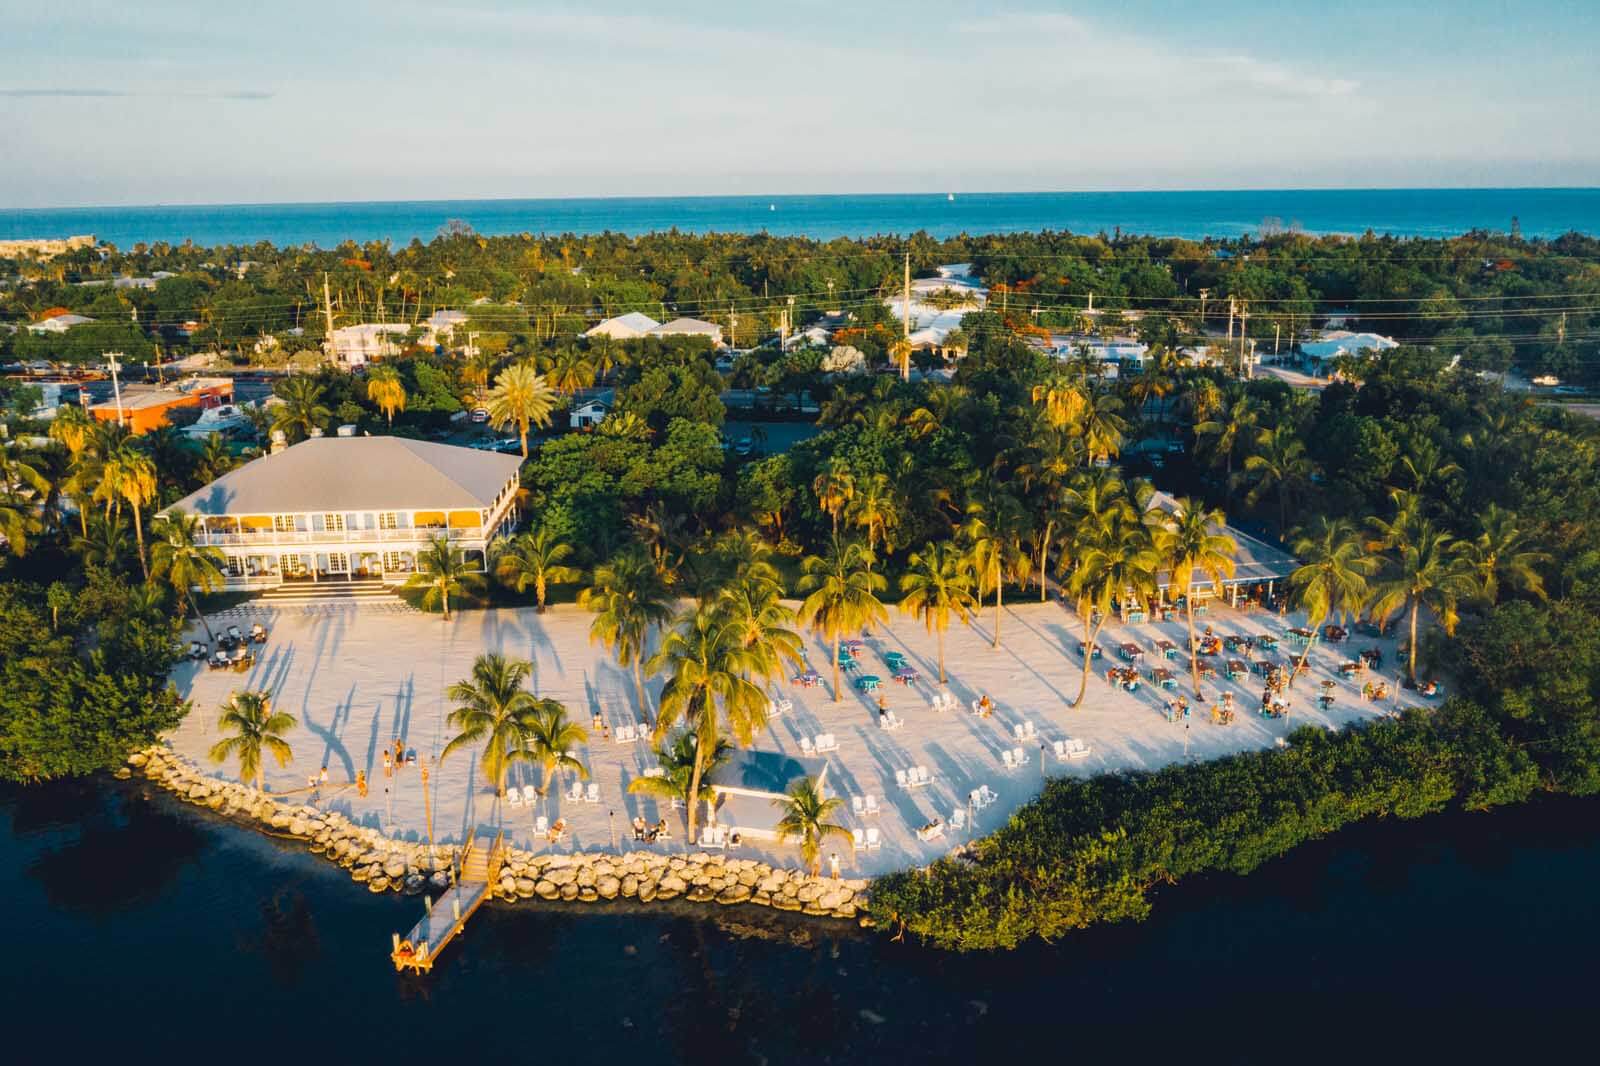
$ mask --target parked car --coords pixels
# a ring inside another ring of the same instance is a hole
[[[489,411],[485,408],[477,408],[472,410],[470,417],[470,421],[475,424],[486,424],[489,420]]]

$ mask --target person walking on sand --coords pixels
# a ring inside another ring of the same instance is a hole
[[[357,772],[356,781],[356,785],[358,792],[359,798],[367,798],[368,789],[365,771],[363,770]]]
[[[385,778],[390,776],[392,767],[390,752],[386,747],[383,752],[383,766]]]

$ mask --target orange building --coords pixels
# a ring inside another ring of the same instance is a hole
[[[233,381],[225,378],[195,378],[187,381],[165,386],[133,384],[121,386],[120,407],[116,397],[90,406],[87,411],[97,420],[122,423],[135,435],[172,423],[169,413],[182,408],[195,408],[197,412],[233,402]]]

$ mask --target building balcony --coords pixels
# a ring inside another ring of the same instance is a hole
[[[197,534],[196,541],[202,546],[222,548],[261,548],[367,544],[378,545],[426,545],[442,534],[448,535],[450,542],[485,542],[492,534],[490,527],[476,526],[453,528],[380,529],[345,531],[254,531],[238,533],[222,532],[208,532]]]

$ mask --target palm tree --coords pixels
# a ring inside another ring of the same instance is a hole
[[[458,681],[447,689],[446,696],[457,704],[447,717],[447,723],[458,731],[440,753],[440,764],[456,751],[480,743],[484,745],[482,768],[497,797],[504,797],[506,773],[513,763],[534,761],[530,738],[539,709],[539,703],[522,685],[532,671],[531,661],[510,659],[496,652],[480,654],[474,662],[470,678]]]
[[[1219,401],[1206,392],[1193,402],[1217,408],[1216,413],[1198,422],[1193,430],[1197,439],[1214,438],[1210,451],[1213,466],[1220,462],[1225,468],[1225,477],[1232,479],[1234,457],[1243,442],[1248,441],[1257,427],[1258,415],[1254,401],[1247,395],[1239,394],[1225,410],[1221,410]]]
[[[271,427],[273,431],[282,432],[292,442],[311,436],[314,431],[324,428],[333,416],[331,410],[321,402],[325,391],[314,379],[306,377],[291,377],[278,383],[274,391],[282,403],[277,405]]]
[[[496,427],[502,429],[511,425],[516,425],[520,438],[522,455],[525,460],[529,455],[527,439],[530,426],[547,427],[550,423],[550,414],[556,403],[555,394],[543,376],[539,374],[531,364],[525,362],[515,364],[501,371],[496,377],[494,386],[488,394],[486,405],[491,420]]]
[[[795,622],[797,614],[782,601],[783,590],[773,571],[769,577],[770,565],[763,562],[723,584],[716,595],[719,608],[740,633],[745,646],[760,659],[760,666],[752,672],[767,680],[779,676],[785,664],[797,666],[804,660],[803,640],[791,627]]]
[[[1008,578],[1025,580],[1031,568],[1028,558],[1022,550],[1018,531],[1022,520],[1019,506],[1014,498],[1002,492],[994,492],[987,504],[974,500],[967,507],[968,520],[959,531],[966,545],[968,563],[975,578],[974,592],[979,598],[991,591],[995,594],[992,649],[999,648],[1004,584]]]
[[[968,558],[949,542],[929,543],[909,556],[907,572],[900,579],[901,611],[923,621],[928,631],[937,633],[937,657],[940,684],[946,683],[944,644],[944,636],[953,615],[968,624],[979,605],[974,593],[974,582]]]
[[[761,658],[746,647],[740,629],[725,618],[713,603],[688,606],[664,635],[661,646],[646,665],[649,672],[669,675],[663,688],[655,731],[657,744],[679,723],[696,736],[696,753],[687,794],[698,797],[707,763],[703,753],[714,751],[724,723],[742,746],[751,743],[756,732],[766,726],[765,693],[749,677],[762,668]],[[698,810],[694,805],[688,810],[688,843],[694,843]]]
[[[1294,541],[1293,552],[1302,563],[1289,576],[1290,589],[1297,606],[1306,611],[1312,635],[1290,680],[1303,669],[1322,626],[1331,615],[1342,616],[1357,614],[1366,602],[1368,594],[1368,580],[1376,571],[1379,560],[1368,553],[1354,525],[1347,519],[1330,519],[1319,515],[1313,527]]]
[[[557,352],[549,359],[545,375],[552,388],[558,393],[573,394],[579,389],[592,385],[597,374],[594,365],[585,357],[584,353],[574,348],[567,348]]]
[[[263,787],[262,755],[263,749],[272,755],[280,768],[286,767],[292,759],[292,748],[281,736],[297,723],[292,715],[271,710],[269,693],[245,691],[234,693],[222,707],[218,723],[219,732],[231,731],[235,734],[210,747],[209,756],[214,763],[221,764],[231,757],[238,756],[240,780],[253,780],[258,791]]]
[[[391,428],[396,413],[404,410],[407,402],[407,395],[399,373],[393,365],[381,364],[369,371],[366,389],[367,399],[376,404],[385,415]]]
[[[1549,554],[1530,547],[1527,538],[1518,526],[1516,514],[1490,502],[1480,514],[1480,535],[1464,545],[1463,549],[1475,572],[1483,596],[1490,604],[1497,603],[1502,583],[1520,589],[1542,600],[1546,595],[1538,567],[1551,559]]]
[[[1079,416],[1079,427],[1088,456],[1094,462],[1106,461],[1118,455],[1129,426],[1119,413],[1120,401],[1108,392],[1091,390],[1085,393]]]
[[[596,613],[590,629],[590,642],[601,641],[607,645],[623,668],[632,668],[639,705],[642,711],[646,706],[643,678],[641,668],[651,629],[666,623],[671,618],[671,601],[659,571],[650,558],[638,547],[630,547],[594,570],[591,586],[580,593],[578,605]]]
[[[640,543],[648,548],[654,562],[664,581],[671,583],[676,580],[676,571],[681,561],[682,549],[689,536],[687,520],[683,514],[669,510],[659,502],[648,505],[643,513],[629,516],[628,521]]]
[[[537,614],[545,611],[548,585],[576,582],[582,578],[582,570],[565,564],[565,560],[572,556],[574,549],[548,527],[542,525],[537,530],[520,534],[493,547],[490,555],[496,559],[496,573],[500,580],[520,593],[525,593],[531,585],[534,589]]]
[[[795,782],[786,798],[773,800],[772,804],[784,812],[775,826],[779,844],[798,838],[802,861],[814,876],[820,872],[822,843],[829,837],[841,837],[850,841],[851,833],[845,826],[829,821],[844,805],[842,798],[825,798],[814,779],[806,777]]]
[[[534,711],[525,728],[526,738],[531,760],[539,764],[543,771],[543,785],[540,791],[547,801],[556,775],[563,770],[571,771],[580,779],[588,778],[589,772],[585,765],[570,753],[572,749],[587,742],[589,733],[581,726],[569,720],[565,707],[556,700],[535,700]]]
[[[236,467],[238,462],[219,433],[209,433],[204,442],[201,455],[196,465],[196,476],[204,483],[211,483]]]
[[[654,750],[663,773],[658,776],[636,776],[628,785],[628,792],[672,803],[682,803],[686,810],[697,808],[701,803],[710,804],[715,800],[714,790],[702,781],[697,794],[690,795],[696,764],[697,742],[695,733],[684,731],[676,734],[670,743],[663,742]],[[723,738],[718,736],[712,751],[704,762],[703,777],[728,761],[733,747]]]
[[[219,590],[226,585],[221,568],[226,565],[226,557],[220,549],[198,544],[198,536],[202,531],[201,520],[180,510],[174,510],[168,514],[160,529],[160,537],[152,545],[152,573],[156,578],[167,577],[176,593],[181,604],[191,604],[211,643],[215,643],[215,637],[191,592],[196,587],[204,594]]]
[[[1373,588],[1372,610],[1377,618],[1386,619],[1398,610],[1407,608],[1409,616],[1408,678],[1416,682],[1417,626],[1420,608],[1425,605],[1434,613],[1447,634],[1453,634],[1458,620],[1457,606],[1460,600],[1474,595],[1479,589],[1475,568],[1465,552],[1464,545],[1448,533],[1423,520],[1408,543],[1399,546],[1395,555],[1388,560],[1387,572]]]
[[[913,350],[912,344],[907,337],[901,336],[890,343],[888,347],[888,353],[891,360],[898,368],[902,381],[909,381],[910,358]]]
[[[431,610],[437,605],[442,606],[443,622],[450,619],[449,607],[451,595],[462,595],[465,591],[481,588],[483,580],[479,573],[469,570],[464,551],[452,546],[447,534],[440,534],[417,554],[417,571],[408,578],[405,587],[425,590],[421,602],[424,609]]]
[[[51,423],[48,433],[51,439],[58,441],[67,448],[74,461],[78,459],[92,440],[93,426],[94,421],[81,406],[68,404],[59,406],[56,417]]]
[[[887,611],[875,595],[886,587],[886,579],[872,570],[872,553],[859,541],[841,542],[836,536],[827,555],[806,557],[797,591],[807,594],[798,613],[798,620],[822,635],[832,645],[833,699],[838,703],[842,697],[839,663],[839,646],[844,633],[858,631],[874,622],[887,622]]]
[[[1186,497],[1175,500],[1175,508],[1156,532],[1156,549],[1169,573],[1169,588],[1184,594],[1192,676],[1197,701],[1202,697],[1193,619],[1194,607],[1193,586],[1197,578],[1206,582],[1215,590],[1220,591],[1225,580],[1234,574],[1237,543],[1220,530],[1225,529],[1225,514],[1220,510],[1208,510],[1200,503]]]
[[[823,510],[831,515],[834,535],[837,539],[840,515],[855,496],[854,479],[841,459],[836,458],[829,461],[825,469],[814,478],[813,489]]]
[[[1080,707],[1086,694],[1093,648],[1100,632],[1110,617],[1113,600],[1123,597],[1146,601],[1154,597],[1159,559],[1151,543],[1149,529],[1131,506],[1125,502],[1113,505],[1106,515],[1083,514],[1083,525],[1074,534],[1075,559],[1069,583],[1084,629],[1083,667],[1079,693],[1072,706]]]
[[[876,473],[868,477],[858,486],[846,512],[850,521],[865,531],[869,553],[876,557],[877,544],[881,539],[886,553],[891,550],[889,535],[899,524],[899,514],[892,483],[886,474]]]
[[[85,566],[98,566],[111,571],[118,570],[126,559],[129,540],[126,527],[119,516],[104,516],[96,514],[82,535],[73,539],[72,548],[82,559]]]
[[[1080,382],[1058,373],[1043,382],[1033,386],[1031,392],[1032,401],[1042,409],[1049,424],[1059,430],[1066,430],[1074,434],[1078,432],[1083,411],[1086,404],[1086,393]]]
[[[102,472],[102,480],[96,494],[107,501],[108,509],[114,504],[127,503],[133,515],[138,555],[143,575],[148,581],[149,573],[142,533],[142,508],[155,499],[157,491],[157,470],[151,459],[130,440],[123,440],[105,460]]]
[[[1276,490],[1280,536],[1287,530],[1287,515],[1290,497],[1310,483],[1314,468],[1299,437],[1289,425],[1283,424],[1273,428],[1261,430],[1256,439],[1256,450],[1245,458],[1244,477],[1253,483],[1245,499],[1254,507],[1268,491]]]

